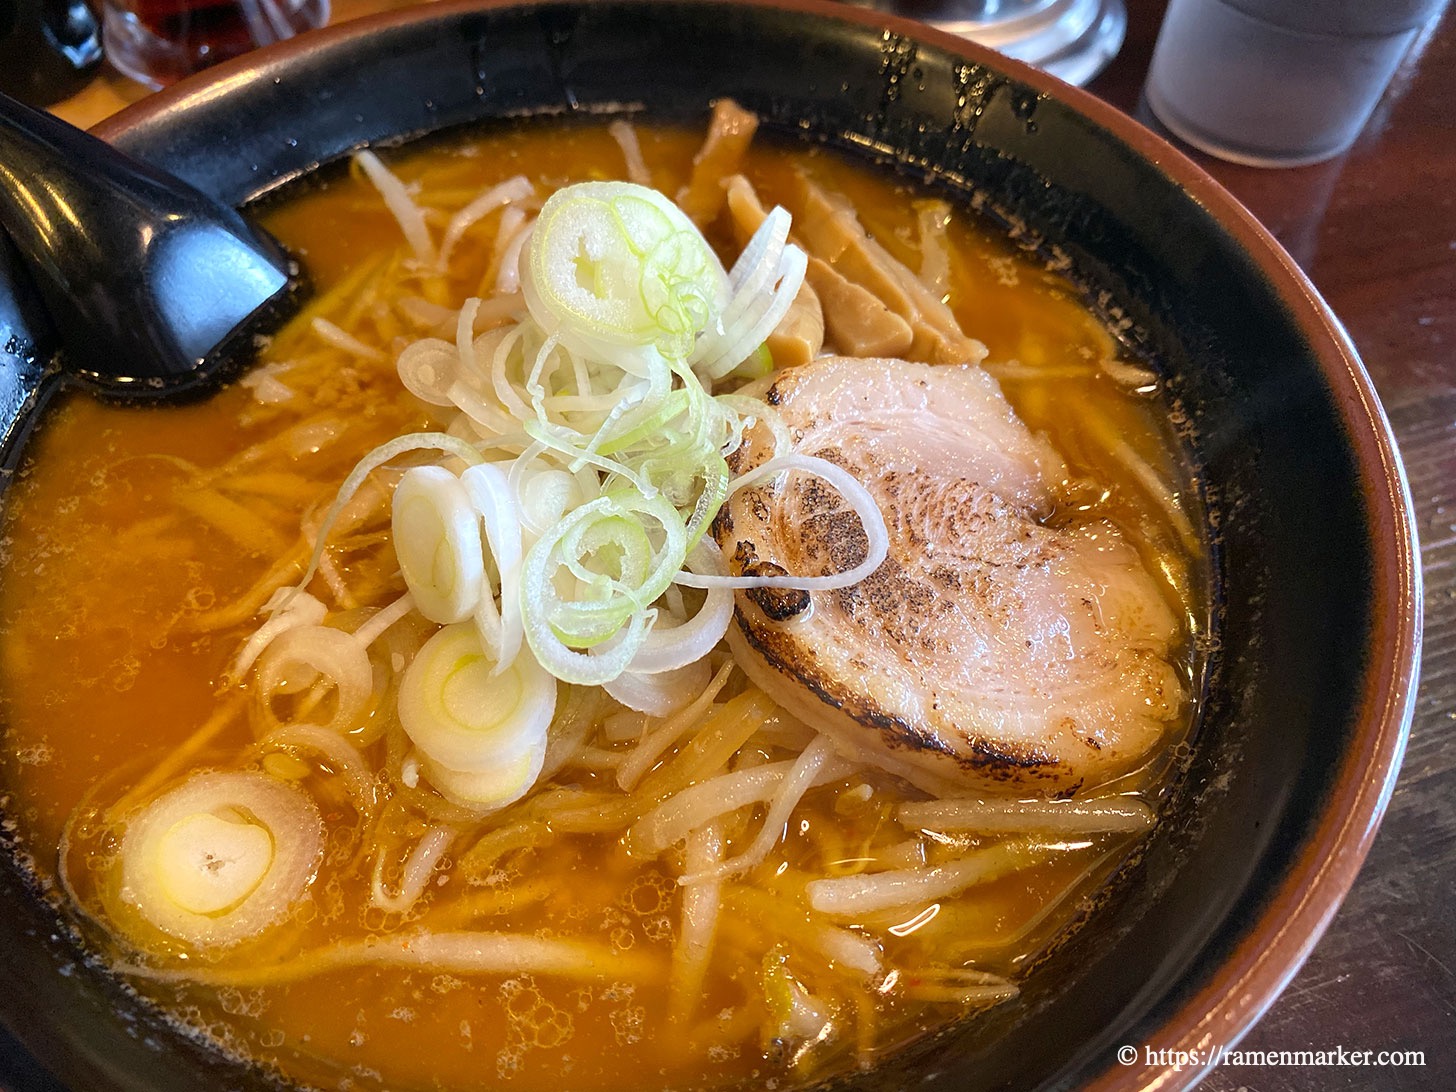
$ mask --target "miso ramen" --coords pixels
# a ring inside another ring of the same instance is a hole
[[[1191,717],[1202,550],[1158,375],[1127,352],[1058,267],[964,206],[822,150],[766,141],[750,116],[721,103],[709,135],[642,123],[573,127],[531,122],[354,160],[347,171],[270,204],[264,222],[308,266],[317,294],[238,382],[202,404],[142,411],[70,396],[52,411],[9,495],[0,609],[6,811],[21,851],[113,972],[199,1037],[304,1087],[405,1090],[793,1087],[866,1066],[929,1031],[1017,1001],[1019,981],[1092,903],[1153,823]]]

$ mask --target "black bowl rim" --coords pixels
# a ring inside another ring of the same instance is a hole
[[[1414,711],[1422,631],[1422,585],[1413,502],[1392,430],[1351,338],[1305,274],[1257,219],[1197,164],[1161,137],[1090,93],[969,41],[900,17],[824,0],[688,0],[694,3],[775,8],[882,30],[929,44],[1000,73],[1072,107],[1165,174],[1228,230],[1280,292],[1330,386],[1358,467],[1370,539],[1378,545],[1371,580],[1372,646],[1378,650],[1362,681],[1356,716],[1357,729],[1309,839],[1253,925],[1211,979],[1160,1022],[1142,1059],[1232,1045],[1260,1018],[1307,958],[1359,871],[1394,787]],[[315,51],[332,50],[396,27],[430,20],[445,25],[468,11],[544,6],[503,0],[443,0],[426,5],[373,15],[324,28],[215,67],[130,106],[92,128],[96,136],[115,141],[137,130],[166,126],[200,100],[247,94],[249,86],[272,78]],[[1089,1086],[1103,1092],[1149,1087],[1190,1088],[1208,1067],[1139,1062],[1109,1067]]]

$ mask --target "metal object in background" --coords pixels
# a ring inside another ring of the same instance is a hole
[[[846,0],[851,3],[912,18],[973,41],[1041,69],[1065,81],[1079,85],[1087,83],[1114,58],[1125,36],[1127,18],[1123,0]]]

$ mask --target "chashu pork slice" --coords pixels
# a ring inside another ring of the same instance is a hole
[[[1136,550],[1105,520],[1069,527],[1046,525],[1067,472],[1055,451],[1016,417],[993,378],[975,366],[931,366],[895,360],[830,357],[774,376],[764,396],[781,414],[798,453],[829,459],[855,476],[874,496],[890,533],[889,557],[874,575],[845,590],[812,592],[757,589],[739,593],[729,640],[745,672],[778,702],[830,736],[843,751],[915,780],[920,772],[967,789],[1065,797],[1136,766],[1182,714],[1185,688],[1170,659],[1179,625]],[[868,546],[858,518],[836,491],[814,476],[796,472],[734,494],[715,523],[715,534],[735,573],[813,575],[846,570],[863,560]],[[768,430],[758,427],[735,457],[734,471],[745,472],[770,457]]]

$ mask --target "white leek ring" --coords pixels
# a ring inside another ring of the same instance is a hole
[[[498,674],[514,663],[522,646],[523,634],[519,592],[522,555],[522,523],[520,507],[505,471],[495,464],[486,463],[467,469],[461,476],[460,481],[476,514],[483,521],[486,538],[499,580],[500,606],[496,607],[492,591],[485,587],[475,610],[475,620],[488,652],[496,661]]]
[[[374,679],[366,645],[352,634],[324,625],[305,625],[288,630],[271,643],[261,659],[257,677],[259,688],[265,698],[299,692],[314,684],[320,676],[337,688],[335,713],[323,727],[343,733],[356,726],[372,695]]]
[[[667,612],[659,610],[649,631],[627,666],[627,671],[639,675],[648,675],[682,669],[705,657],[725,635],[733,615],[734,597],[731,588],[716,587],[708,589],[706,598],[697,613],[691,618],[672,625],[664,624]],[[727,571],[716,543],[704,537],[689,556],[687,564],[690,571],[703,575],[724,577]],[[640,705],[613,695],[634,709],[651,712]]]
[[[121,844],[122,901],[135,908],[146,922],[170,936],[200,948],[217,948],[252,937],[283,920],[311,885],[322,855],[324,830],[316,805],[301,789],[256,772],[210,772],[197,774],[148,805],[128,823]]]
[[[585,350],[604,359],[618,359],[622,351],[657,345],[680,359],[727,296],[728,280],[717,258],[691,220],[670,200],[650,188],[619,182],[580,183],[558,191],[542,206],[525,257],[522,286],[531,317],[546,331],[574,350]]]
[[[422,773],[441,795],[453,803],[476,810],[491,810],[503,807],[521,798],[533,787],[543,768],[547,740],[544,734],[538,737],[523,739],[518,749],[498,754],[492,764],[482,769],[468,772],[448,769],[425,758],[420,761]]]
[[[528,743],[542,745],[556,705],[556,680],[529,655],[519,655],[507,670],[494,674],[495,662],[487,653],[473,623],[461,623],[441,629],[424,645],[406,671],[399,690],[398,709],[402,727],[420,752],[434,767],[468,774],[495,770],[503,761],[512,762]]]
[[[426,466],[409,469],[394,490],[392,510],[394,546],[402,573],[418,609],[427,619],[445,625],[469,618],[482,597],[485,577],[479,518],[468,490],[455,475],[440,466]]]

